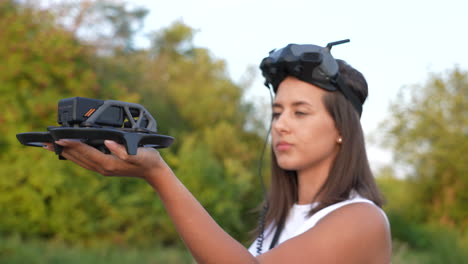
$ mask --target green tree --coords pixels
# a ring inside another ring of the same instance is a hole
[[[243,100],[244,88],[232,82],[227,75],[224,61],[213,58],[207,49],[195,47],[192,42],[194,30],[181,22],[176,22],[168,28],[156,34],[150,52],[151,62],[147,68],[151,70],[149,75],[145,75],[150,81],[145,82],[143,102],[150,107],[154,107],[156,113],[160,113],[163,126],[168,127],[169,133],[176,136],[178,142],[170,150],[171,154],[168,161],[181,179],[220,224],[242,241],[248,241],[248,230],[253,228],[256,221],[254,215],[249,213],[260,201],[262,193],[257,187],[258,180],[254,176],[257,166],[257,158],[263,141],[256,131],[252,131],[247,128],[253,106]],[[206,169],[193,169],[206,164]],[[157,100],[158,106],[150,100]]]
[[[254,175],[258,150],[262,145],[262,140],[254,130],[248,128],[252,118],[247,118],[255,108],[243,101],[243,88],[227,78],[224,61],[213,58],[208,50],[195,47],[192,42],[194,30],[180,21],[156,34],[152,49],[126,50],[121,46],[111,46],[105,53],[99,46],[79,38],[75,30],[71,30],[57,22],[57,13],[9,1],[0,3],[0,26],[4,29],[0,33],[0,78],[1,104],[8,106],[0,118],[1,126],[0,148],[4,154],[0,156],[0,232],[65,240],[72,243],[103,241],[121,243],[157,241],[166,244],[180,243],[171,222],[151,188],[139,180],[105,178],[77,167],[69,162],[57,160],[56,156],[41,149],[24,148],[16,141],[15,134],[30,131],[43,131],[56,120],[56,106],[59,99],[76,96],[119,100],[142,103],[156,116],[161,132],[176,136],[176,144],[162,153],[179,176],[227,231],[243,241],[248,241],[248,231],[256,224],[255,216],[248,212],[260,201],[261,195]]]
[[[82,40],[96,47],[103,55],[117,51],[131,52],[136,50],[134,39],[139,31],[143,28],[145,18],[149,11],[145,8],[138,6],[130,6],[129,1],[119,0],[80,0],[74,1],[64,0],[52,2],[39,0],[27,2],[29,6],[37,10],[42,8],[56,17],[56,22]]]
[[[73,34],[57,25],[53,16],[50,12],[36,10],[28,6],[20,5],[12,1],[2,1],[0,5],[0,40],[2,44],[0,48],[0,102],[4,107],[4,113],[1,118],[0,136],[0,147],[3,153],[0,157],[0,208],[0,232],[15,232],[27,236],[55,237],[69,240],[84,239],[101,235],[104,231],[117,230],[123,221],[112,219],[112,215],[121,213],[112,205],[114,193],[101,191],[105,189],[112,189],[113,183],[109,183],[93,174],[77,168],[71,167],[65,162],[58,161],[56,157],[39,149],[25,149],[17,141],[15,135],[20,132],[43,131],[56,120],[57,103],[60,99],[74,96],[114,98],[136,98],[128,93],[124,85],[109,82],[105,85],[100,85],[101,77],[97,75],[92,61],[97,59],[92,48],[81,44]]]
[[[406,194],[414,207],[421,207],[418,211],[412,213],[412,219],[421,222],[438,224],[465,230],[468,226],[468,164],[467,160],[468,146],[468,86],[468,73],[456,67],[445,75],[432,75],[424,85],[408,87],[400,93],[398,100],[392,103],[391,116],[383,125],[387,139],[385,144],[393,150],[396,162],[405,168],[409,192]]]

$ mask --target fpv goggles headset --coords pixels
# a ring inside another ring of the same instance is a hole
[[[360,116],[362,112],[362,104],[358,98],[344,82],[339,74],[339,70],[337,62],[332,56],[330,52],[331,48],[335,45],[346,43],[350,41],[349,39],[329,43],[326,47],[322,47],[315,45],[306,45],[290,44],[285,47],[278,50],[272,50],[267,57],[262,60],[260,67],[262,74],[265,78],[265,85],[269,88],[271,87],[276,94],[279,84],[288,76],[293,76],[303,81],[317,86],[328,91],[334,91],[339,90],[352,104]]]

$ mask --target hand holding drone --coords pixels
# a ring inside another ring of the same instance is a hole
[[[124,102],[112,100],[102,100],[79,97],[75,97],[60,100],[58,104],[58,122],[61,126],[47,128],[48,132],[37,132],[21,133],[17,134],[17,139],[23,144],[27,146],[41,147],[46,143],[54,143],[55,151],[59,158],[64,159],[60,155],[63,148],[53,142],[62,139],[77,139],[87,144],[96,148],[104,153],[109,153],[104,144],[104,140],[112,140],[124,145],[129,155],[136,155],[138,147],[166,148],[170,146],[174,140],[174,137],[163,135],[157,133],[157,125],[156,121],[144,107],[138,104]]]

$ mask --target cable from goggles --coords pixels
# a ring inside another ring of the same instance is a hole
[[[332,46],[350,42],[349,38],[344,40],[328,43],[326,47],[322,47],[315,45],[308,44],[302,45],[294,44],[290,44],[285,47],[278,50],[274,50],[270,51],[269,56],[263,59],[260,65],[260,69],[262,70],[262,74],[265,78],[265,85],[276,93],[279,85],[287,76],[292,76],[306,82],[317,86],[328,91],[334,91],[339,90],[352,104],[360,116],[362,112],[362,103],[349,87],[345,83],[339,73],[338,64],[330,53]]]

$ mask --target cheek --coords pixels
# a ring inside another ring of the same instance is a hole
[[[335,127],[334,122],[328,118],[324,118],[320,120],[316,120],[316,122],[311,122],[303,127],[299,132],[300,133],[300,137],[304,139],[305,143],[329,142],[335,142],[338,137],[339,133]]]
[[[326,155],[335,150],[336,144],[337,139],[339,134],[335,127],[333,123],[327,122],[320,125],[304,128],[300,133],[301,143],[299,147],[302,151],[312,155]]]

